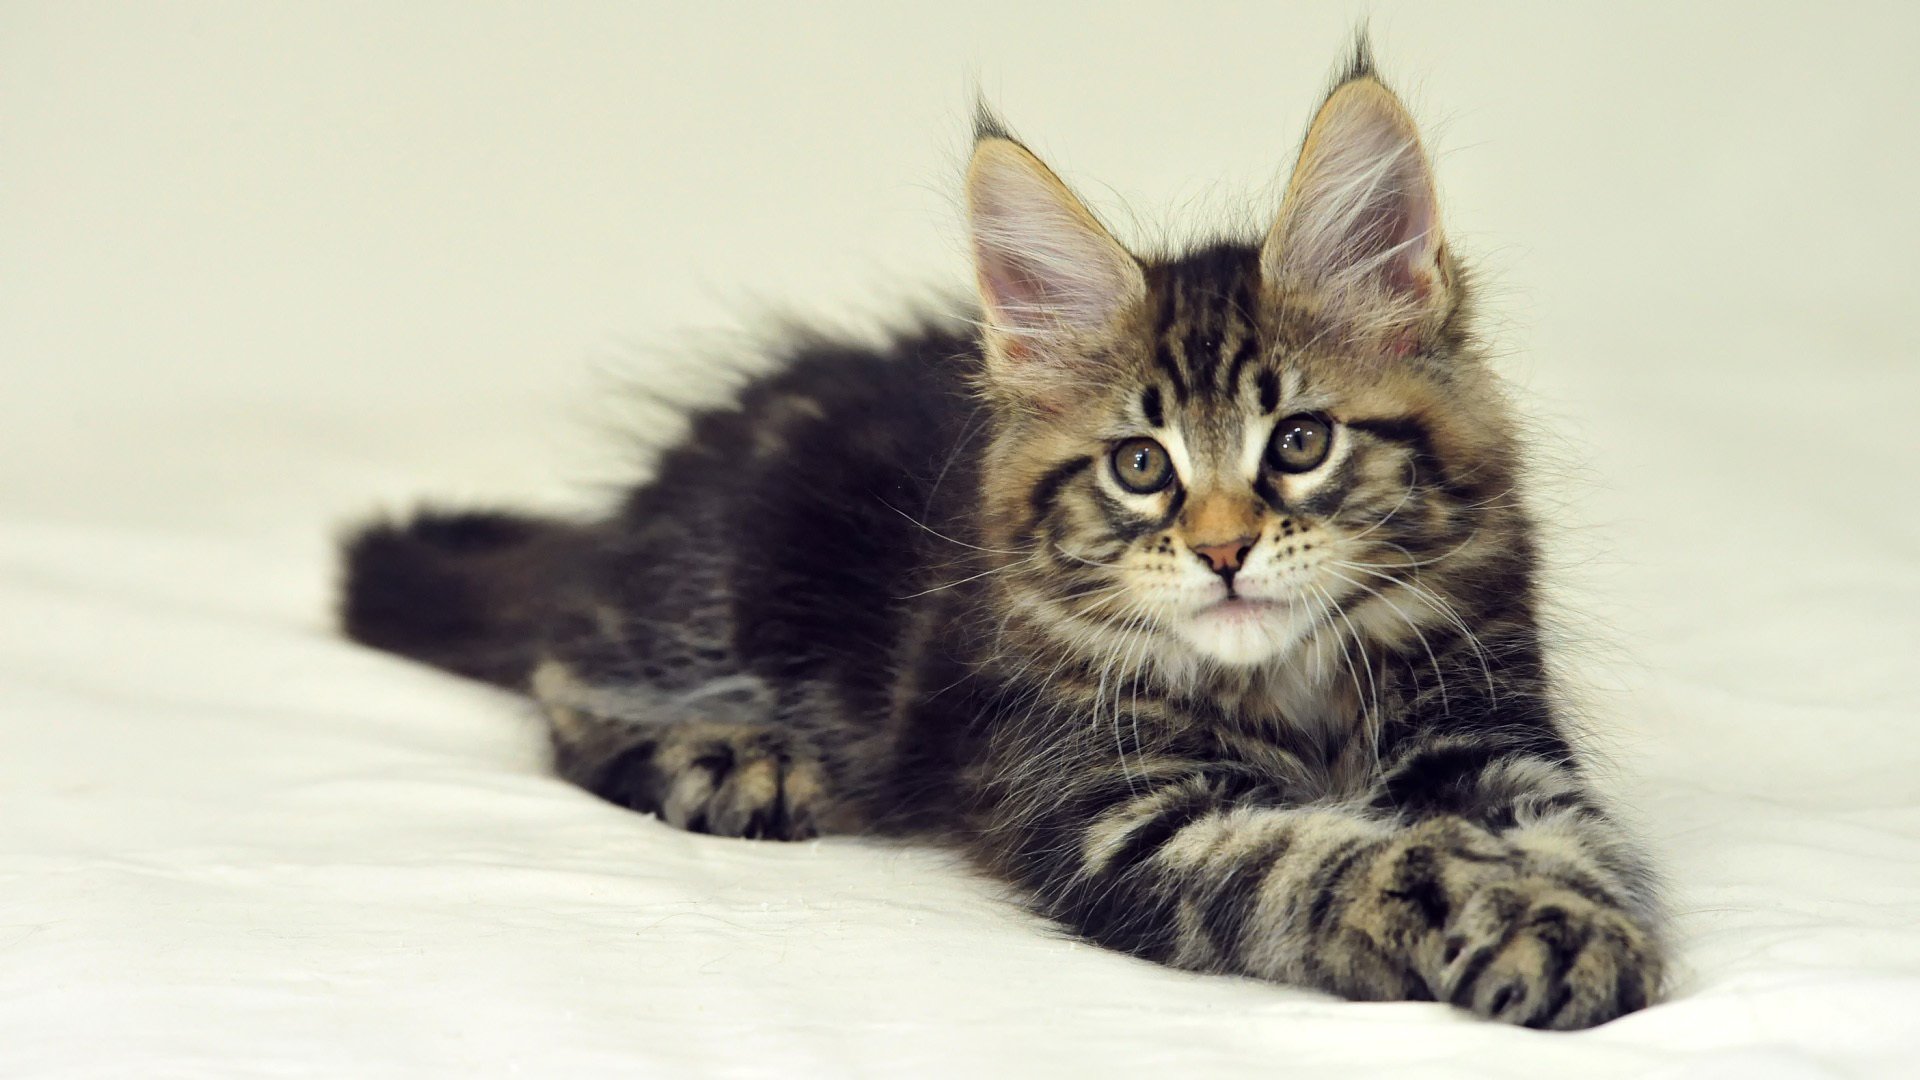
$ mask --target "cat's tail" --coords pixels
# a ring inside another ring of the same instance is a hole
[[[375,521],[349,533],[342,543],[343,570],[338,616],[344,633],[352,639],[460,674],[514,689],[524,689],[537,658],[548,612],[568,566],[586,551],[588,528],[557,520],[507,512],[422,510],[405,519]]]

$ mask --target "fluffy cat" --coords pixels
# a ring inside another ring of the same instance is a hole
[[[1469,284],[1440,231],[1430,164],[1409,114],[1377,77],[1363,44],[1311,123],[1277,221],[1260,243],[1224,241],[1164,259],[1130,254],[1035,156],[983,113],[965,183],[982,318],[903,332],[884,348],[803,340],[727,407],[701,413],[652,478],[599,521],[565,522],[512,513],[432,511],[365,527],[346,543],[343,626],[354,639],[533,695],[549,723],[559,773],[600,796],[699,833],[792,840],[827,832],[905,835],[956,846],[1030,897],[1037,909],[1093,941],[1183,968],[1245,974],[1363,999],[1438,999],[1495,1019],[1544,1028],[1584,1028],[1641,1008],[1659,991],[1663,965],[1653,884],[1643,858],[1599,804],[1563,731],[1536,624],[1535,531],[1517,496],[1520,453],[1499,384],[1475,346]]]

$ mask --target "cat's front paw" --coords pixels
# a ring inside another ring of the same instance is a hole
[[[1656,941],[1624,912],[1584,896],[1549,878],[1524,876],[1484,884],[1473,892],[1448,921],[1429,964],[1428,984],[1435,997],[1488,1018],[1535,1028],[1564,1030],[1591,1027],[1645,1007],[1658,991],[1663,970]]]

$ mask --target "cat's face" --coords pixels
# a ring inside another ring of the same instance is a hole
[[[1475,519],[1510,481],[1507,423],[1487,376],[1462,347],[1462,295],[1438,235],[1425,159],[1397,102],[1374,82],[1337,90],[1314,125],[1280,220],[1263,245],[1221,245],[1175,260],[1143,263],[1121,249],[1043,166],[1008,139],[983,139],[970,180],[977,252],[989,319],[987,389],[1004,416],[984,477],[994,541],[1024,555],[1009,583],[1045,624],[1087,650],[1130,666],[1182,657],[1231,668],[1267,664],[1322,638],[1411,639],[1446,616],[1444,601],[1419,581],[1479,559]]]
[[[1151,269],[1143,313],[1103,355],[1108,385],[1086,387],[1056,411],[1029,413],[1009,423],[987,479],[1013,529],[995,540],[1031,554],[1023,585],[1038,610],[1092,651],[1157,650],[1156,661],[1183,650],[1223,666],[1257,665],[1285,655],[1324,630],[1336,637],[1410,637],[1445,618],[1444,602],[1419,584],[1419,574],[1442,575],[1484,556],[1474,530],[1510,483],[1504,418],[1484,381],[1461,369],[1464,357],[1411,357],[1354,342],[1314,343],[1320,324],[1261,281],[1254,250],[1226,248]]]

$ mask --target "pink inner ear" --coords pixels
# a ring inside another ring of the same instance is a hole
[[[1432,205],[1422,194],[1423,180],[1416,161],[1411,168],[1396,168],[1370,196],[1348,228],[1344,249],[1332,253],[1332,261],[1338,266],[1359,268],[1374,264],[1378,280],[1389,289],[1421,301],[1427,298],[1434,284],[1428,269],[1431,259]]]
[[[1383,269],[1386,284],[1392,289],[1424,301],[1432,289],[1432,278],[1428,271],[1431,215],[1427,207],[1415,203],[1404,197],[1395,197],[1389,212],[1394,226],[1388,234],[1393,239],[1383,251],[1398,247]]]
[[[999,325],[1012,332],[1047,335],[1060,331],[1086,331],[1100,328],[1118,309],[1130,289],[1113,255],[1088,242],[1079,247],[1057,243],[1060,238],[1037,236],[1036,242],[1057,241],[1052,248],[1038,247],[1031,253],[979,244],[977,251],[978,279],[981,291]]]
[[[1037,310],[1046,310],[1054,302],[1045,283],[1029,265],[1012,253],[982,247],[978,257],[980,283],[983,294],[1005,319],[1015,324],[1023,324]]]

